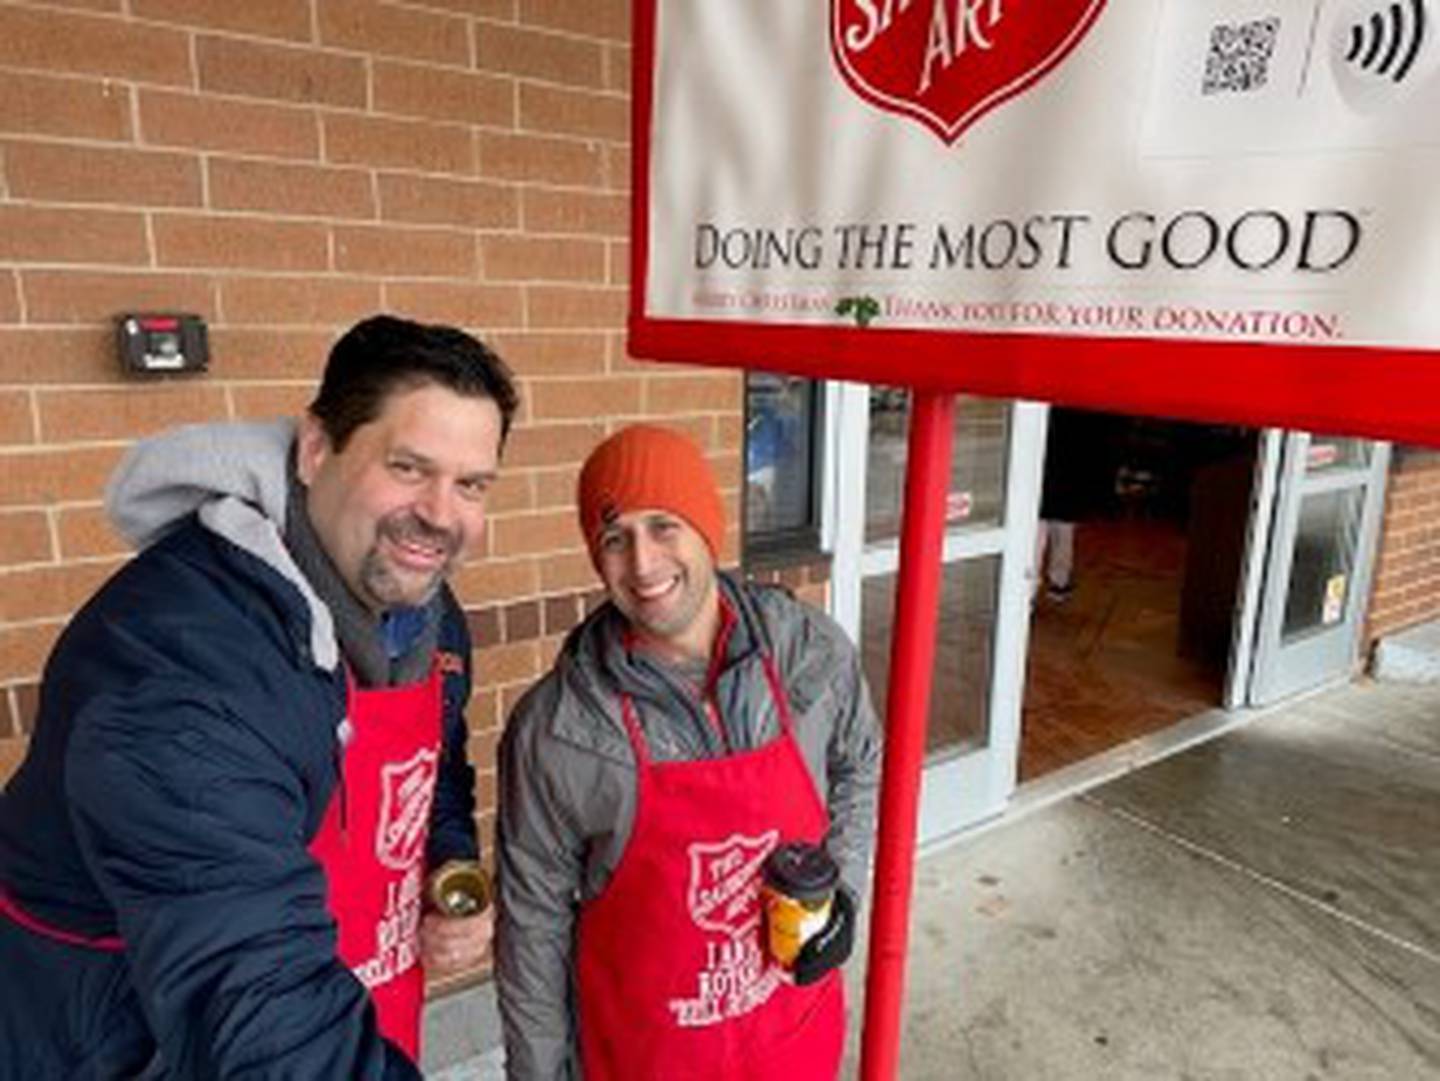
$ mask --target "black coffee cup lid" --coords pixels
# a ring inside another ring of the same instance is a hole
[[[764,866],[764,882],[775,889],[802,902],[823,901],[835,889],[839,876],[838,866],[822,847],[797,841],[782,844],[771,853]]]

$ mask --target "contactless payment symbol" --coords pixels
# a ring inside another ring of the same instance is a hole
[[[988,112],[1029,88],[1060,63],[1083,38],[1103,8],[1104,0],[1047,0],[1043,4],[1021,0],[831,0],[831,50],[841,76],[857,94],[878,107],[919,120],[948,144]]]
[[[1435,0],[1353,0],[1338,7],[1330,27],[1329,55],[1336,86],[1346,103],[1360,112],[1372,112],[1410,96],[1411,92],[1433,72],[1440,57],[1436,39]]]

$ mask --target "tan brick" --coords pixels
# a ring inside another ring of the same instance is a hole
[[[630,0],[520,0],[520,19],[521,23],[590,36],[628,41],[631,35]]]
[[[604,180],[604,164],[600,145],[592,141],[487,131],[480,131],[478,135],[480,175],[516,182],[598,187]]]
[[[630,281],[631,248],[628,241],[615,241],[608,244],[608,270],[607,279],[610,284],[624,286]]]
[[[318,381],[331,346],[337,336],[333,331],[291,330],[280,331],[225,327],[218,327],[211,332],[212,354],[223,358],[227,377],[244,380],[307,379]]]
[[[742,447],[744,434],[744,418],[737,414],[729,414],[716,417],[716,440],[715,445],[717,449],[737,451]]]
[[[629,103],[625,99],[596,93],[523,83],[519,87],[519,127],[527,131],[592,137],[625,142],[629,137]]]
[[[0,622],[24,622],[68,616],[88,599],[92,593],[112,575],[118,564],[113,563],[74,563],[65,565],[0,572]]]
[[[13,627],[0,627],[0,683],[37,677],[64,625],[62,621]]]
[[[130,549],[128,542],[116,532],[102,506],[63,507],[57,511],[57,528],[61,559],[66,560],[128,553]]]
[[[716,374],[665,376],[651,376],[646,381],[645,411],[652,414],[711,411],[715,412],[738,411],[742,406],[743,380],[741,376],[727,371]]]
[[[599,422],[571,424],[538,424],[516,429],[512,434],[506,453],[506,465],[516,467],[536,467],[553,466],[580,462],[605,436],[605,427]]]
[[[292,0],[246,0],[238,3],[233,0],[130,0],[131,12],[142,18],[162,22],[213,29],[237,31],[258,36],[301,41],[311,41],[310,5]]]
[[[196,42],[200,89],[259,98],[359,108],[365,107],[367,95],[365,61],[359,57],[338,55],[311,49],[266,44],[230,38],[202,36]]]
[[[516,17],[517,0],[413,0],[414,6],[447,10],[469,15],[513,21]]]
[[[534,509],[532,476],[530,472],[518,470],[506,470],[502,472],[500,481],[492,488],[486,502],[487,515],[502,515],[529,511]]]
[[[628,295],[625,290],[610,288],[587,288],[564,286],[538,286],[527,286],[527,309],[531,326],[538,329],[591,328],[623,327],[626,315]]]
[[[487,605],[510,599],[531,596],[538,592],[539,576],[536,558],[529,556],[512,560],[484,559],[464,565],[452,576],[451,585],[465,606]]]
[[[615,372],[629,374],[648,374],[673,375],[677,372],[676,363],[647,360],[630,356],[625,347],[625,340],[623,334],[612,332],[606,336],[610,346],[609,355],[609,369]]]
[[[627,192],[631,189],[632,149],[629,145],[606,144],[603,149],[604,173],[605,187],[613,191]]]
[[[126,87],[112,82],[0,71],[0,131],[122,141],[130,139],[130,94]]]
[[[532,641],[494,645],[485,650],[474,682],[478,688],[487,688],[532,679],[538,672],[538,647],[536,642]]]
[[[605,83],[603,46],[593,41],[491,23],[480,23],[476,29],[476,66],[481,69],[557,83],[589,87],[602,87]]]
[[[627,236],[629,229],[629,200],[621,195],[528,188],[522,194],[522,220],[527,231],[537,233],[578,234],[595,234],[618,237]]]
[[[0,390],[0,445],[7,446],[32,444],[37,440],[30,396],[28,392],[21,390]]]
[[[118,13],[124,11],[124,0],[49,0],[46,6],[55,7],[61,7],[94,12]]]
[[[29,322],[45,324],[109,323],[113,316],[126,311],[163,310],[193,312],[213,320],[215,312],[214,285],[209,277],[174,273],[65,271],[36,269],[21,272]]]
[[[471,741],[499,731],[498,696],[493,689],[477,690],[472,693],[465,711],[467,726],[472,734]],[[472,666],[478,665],[483,659],[483,653],[477,649],[472,657]]]
[[[21,314],[18,272],[11,270],[0,271],[0,324],[7,323],[19,323]]]
[[[321,278],[313,276],[285,277],[267,275],[223,279],[220,284],[221,305],[226,323],[239,324],[345,326],[375,312],[381,308],[381,287],[378,281]]]
[[[648,418],[647,423],[658,422],[685,435],[709,454],[715,450],[713,417],[709,415],[687,415],[675,413],[655,418]]]
[[[605,84],[607,88],[627,95],[631,92],[633,62],[632,49],[626,46],[612,44],[605,47]]]
[[[329,261],[328,227],[317,223],[281,222],[257,218],[227,218],[192,215],[156,215],[153,222],[158,262],[165,266],[219,267],[290,271],[327,269]]]
[[[497,723],[492,723],[481,730],[472,729],[474,733],[467,742],[467,753],[471,762],[477,769],[482,767],[488,770],[495,770],[496,758],[501,730]],[[495,710],[496,696],[491,691],[487,696],[491,711]],[[478,664],[483,665],[485,660],[483,653],[478,659]]]
[[[335,268],[340,271],[418,277],[474,278],[476,272],[477,256],[473,235],[452,230],[403,228],[392,226],[339,226],[334,229]]]
[[[281,214],[351,219],[373,219],[376,215],[376,203],[370,172],[363,170],[233,159],[213,158],[208,161],[210,203],[214,208],[229,210],[269,211]]]
[[[497,335],[492,344],[516,373],[527,376],[597,373],[605,369],[606,342],[602,335],[577,333],[525,333]]]
[[[570,516],[576,544],[581,550],[548,555],[540,562],[542,591],[547,593],[596,587],[600,584],[589,555],[584,550],[578,527],[572,511]]]
[[[516,98],[513,81],[503,77],[378,60],[374,66],[374,109],[379,112],[458,122],[470,125],[514,127],[516,113]]]
[[[192,81],[188,37],[180,31],[113,18],[6,6],[0,8],[0,66],[39,69],[52,73],[65,72],[86,73],[159,84],[188,85]]]
[[[495,807],[497,796],[497,781],[496,774],[493,769],[477,769],[475,797],[477,807]],[[525,675],[520,677],[516,682],[532,683],[543,671],[537,651],[534,667]]]
[[[563,508],[574,512],[579,470],[577,464],[561,468],[535,471],[535,509]]]
[[[48,443],[61,443],[138,438],[177,424],[226,419],[227,411],[224,390],[217,386],[202,384],[149,385],[113,390],[48,390],[39,392],[40,429],[43,440]]]
[[[234,415],[237,420],[263,420],[297,416],[306,409],[315,396],[316,386],[314,382],[291,384],[234,385],[230,389]]]
[[[128,150],[30,142],[9,142],[3,145],[10,194],[18,198],[39,199],[51,202],[113,203],[134,206],[174,206],[193,207],[201,205],[200,159],[192,155],[152,151]]]
[[[380,211],[382,219],[419,224],[457,225],[472,228],[513,228],[519,223],[519,196],[514,188],[499,184],[400,174],[383,174],[379,177]]]
[[[572,419],[599,416],[610,418],[638,415],[641,411],[643,378],[611,376],[599,379],[537,380],[530,385],[531,413],[537,421]]]
[[[0,328],[0,384],[45,385],[80,383],[117,383],[121,374],[116,352],[114,331],[109,325],[67,329]]]
[[[100,264],[145,264],[150,260],[143,216],[135,212],[111,210],[56,208],[0,204],[0,261],[53,263],[58,262]]]
[[[342,114],[329,114],[323,117],[325,156],[331,162],[469,175],[475,172],[475,148],[471,130],[462,126]]]
[[[471,59],[468,27],[465,19],[371,0],[316,0],[320,39],[323,44],[375,54],[399,55],[442,63],[468,65]]]
[[[488,280],[521,281],[558,281],[603,283],[606,275],[606,253],[603,243],[582,240],[509,235],[484,237],[481,241],[481,264],[484,275]]]
[[[522,323],[523,311],[520,290],[512,286],[480,285],[442,285],[431,283],[388,283],[385,288],[386,308],[421,321],[446,323],[471,328],[488,338],[491,327],[518,327]]]
[[[0,454],[0,506],[36,506],[59,502],[93,501],[101,496],[105,480],[120,457],[121,447],[82,447],[59,450],[10,451]]]
[[[319,121],[313,109],[220,99],[212,96],[140,89],[138,101],[142,141],[151,145],[179,146],[301,159],[316,159],[319,155]]]
[[[49,522],[43,511],[20,511],[0,512],[0,565],[12,565],[47,562],[54,558]]]

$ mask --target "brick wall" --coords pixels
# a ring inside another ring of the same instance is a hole
[[[1397,447],[1395,463],[1392,467],[1366,635],[1370,644],[1387,635],[1419,623],[1440,618],[1440,452]]]
[[[463,569],[457,583],[482,652],[470,721],[488,830],[495,743],[504,709],[552,657],[562,634],[595,599],[593,575],[572,523],[571,498],[578,461],[618,421],[662,416],[706,445],[738,506],[741,382],[735,374],[636,364],[623,353],[629,181],[629,0],[80,0],[0,3],[0,776],[6,776],[23,750],[41,664],[66,618],[126,555],[99,511],[103,479],[132,438],[178,422],[280,415],[302,407],[336,332],[378,309],[465,326],[496,344],[523,378],[524,408],[495,499],[485,558]],[[202,378],[140,384],[120,377],[108,320],[117,311],[152,308],[199,311],[212,326],[212,371]]]

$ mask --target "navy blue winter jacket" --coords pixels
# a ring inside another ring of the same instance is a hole
[[[0,1079],[129,1077],[160,1052],[149,1078],[419,1078],[418,1070],[379,1034],[366,991],[338,959],[323,870],[307,850],[337,786],[338,726],[346,706],[343,667],[327,672],[311,659],[310,613],[295,586],[258,559],[190,518],[121,569],[69,623],[45,670],[37,724],[27,758],[0,798],[0,883],[29,914],[79,935],[122,937],[124,952],[108,953],[54,943],[0,918]],[[439,648],[460,659],[445,678],[445,740],[427,860],[475,855],[472,772],[466,760],[463,708],[469,693],[469,643],[461,613],[447,592]]]

